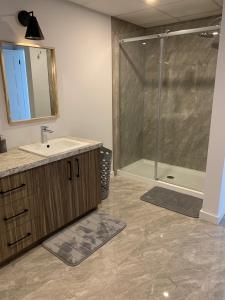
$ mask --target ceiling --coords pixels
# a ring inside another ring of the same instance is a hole
[[[222,10],[223,0],[68,0],[70,1],[83,6],[102,13],[145,27],[155,26],[173,23],[183,21],[201,18],[221,14]]]

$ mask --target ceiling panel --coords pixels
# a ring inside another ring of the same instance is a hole
[[[221,7],[223,7],[223,0],[214,0],[212,1]]]
[[[180,20],[177,19],[172,17],[171,17],[153,8],[149,9],[143,10],[140,11],[120,16],[120,14],[118,17],[129,22],[130,22],[141,25],[145,27],[146,27],[146,24],[150,24],[154,26],[155,26],[159,24],[166,24],[173,23]]]
[[[150,5],[154,7],[160,7],[160,6],[169,4],[174,3],[181,3],[185,1],[189,1],[187,0],[139,0]]]
[[[165,12],[171,16],[179,18],[180,17],[185,16],[189,16],[202,13],[214,11],[218,9],[218,5],[217,5],[210,0],[187,0],[189,1],[185,1],[177,3],[172,3],[168,5],[166,5],[160,6],[160,10],[161,10]]]
[[[114,0],[110,1],[106,0],[94,0],[90,1],[86,0],[83,1],[79,0],[78,1],[74,0],[73,2],[83,5],[91,9],[107,14],[114,16],[120,15],[121,14],[125,14],[147,8],[149,5],[144,2],[146,1],[136,0]]]
[[[180,17],[179,20],[182,21],[186,21],[194,19],[198,19],[202,18],[207,17],[209,16],[209,13],[207,12],[203,13],[202,13],[189,16],[190,15]],[[216,11],[211,11],[210,13],[210,17],[211,16],[217,16],[221,14],[221,10],[214,10]]]
[[[118,18],[144,27],[148,27],[168,24],[181,21],[194,19],[221,14],[222,10],[223,0],[67,0],[99,12],[113,16],[118,17]]]

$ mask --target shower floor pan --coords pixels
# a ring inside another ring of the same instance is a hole
[[[158,177],[159,181],[166,182],[166,183],[185,188],[200,192],[203,192],[204,187],[205,173],[199,171],[181,167],[171,165],[162,163],[158,163]],[[135,162],[121,169],[121,171],[129,174],[134,175],[148,179],[154,180],[154,161],[143,159],[140,160]]]

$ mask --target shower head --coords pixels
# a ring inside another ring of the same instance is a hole
[[[222,17],[220,16],[218,17],[211,22],[210,21],[209,26],[215,25],[218,26],[218,30],[212,31],[204,31],[199,34],[200,37],[203,38],[208,39],[212,39],[216,37],[220,37],[220,28]]]
[[[219,29],[217,32],[217,30],[215,31],[207,32],[203,32],[199,34],[200,37],[204,39],[213,39],[212,44],[211,42],[211,47],[217,50],[218,50],[219,46],[219,40],[220,34]]]
[[[206,38],[208,39],[212,38],[219,37],[219,31],[214,31],[212,32],[203,32],[199,34],[201,35],[198,35],[202,38]]]
[[[205,32],[200,33],[199,35],[201,38],[205,38],[208,39],[213,38],[220,37],[220,30],[219,30],[221,23],[222,18],[223,17],[219,16],[210,23],[209,26],[215,25],[218,26],[218,30]]]

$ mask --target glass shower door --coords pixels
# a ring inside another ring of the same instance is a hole
[[[119,148],[120,157],[119,162],[119,168],[122,170],[137,176],[154,179],[155,175],[156,142],[157,116],[158,86],[158,68],[160,48],[159,40],[143,40],[120,44],[120,69],[119,73],[120,83],[120,90],[119,125],[120,129]]]
[[[218,38],[204,38],[197,34],[189,34],[170,37],[165,39],[163,62],[163,75],[161,95],[161,99],[159,104],[160,112],[159,120],[158,153],[159,160],[158,169],[158,176],[159,180],[198,191],[203,191],[207,157],[211,116],[218,48]]]

